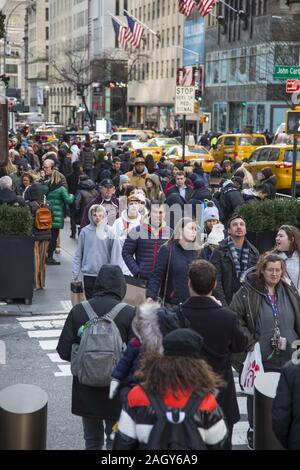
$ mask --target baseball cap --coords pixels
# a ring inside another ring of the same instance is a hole
[[[105,178],[107,179],[103,179],[100,184],[100,187],[114,187],[113,181],[111,179]]]
[[[134,164],[140,163],[144,163],[145,165],[145,159],[142,157],[137,157],[136,159],[135,157]]]

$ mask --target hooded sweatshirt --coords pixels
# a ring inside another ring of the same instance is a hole
[[[132,274],[125,263],[123,259],[122,252],[123,246],[130,230],[137,226],[141,224],[141,214],[138,214],[137,218],[133,219],[128,218],[127,210],[124,210],[121,216],[114,223],[112,227],[112,239],[111,264],[120,266],[121,269],[124,275],[132,275]]]
[[[101,223],[96,226],[92,218],[92,210],[98,205],[94,205],[89,209],[88,216],[91,223],[81,230],[75,255],[74,255],[72,267],[72,279],[78,279],[80,272],[84,275],[93,277],[97,277],[100,269],[103,264],[110,264],[111,248],[111,229],[107,224],[107,218],[103,219]]]

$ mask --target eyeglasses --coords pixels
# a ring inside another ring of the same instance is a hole
[[[266,268],[265,271],[271,274],[271,273],[280,274],[282,271],[282,269],[278,268]]]

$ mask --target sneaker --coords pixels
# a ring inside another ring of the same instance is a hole
[[[60,265],[61,263],[57,261],[53,258],[46,258],[46,264],[49,265]]]
[[[59,248],[56,248],[55,250],[55,254],[60,254],[60,252],[61,252]]]
[[[254,450],[254,432],[250,427],[247,432],[248,449],[253,450]]]

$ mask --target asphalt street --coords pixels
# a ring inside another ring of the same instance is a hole
[[[54,256],[61,262],[60,266],[47,266],[46,285],[45,290],[35,293],[32,306],[18,305],[8,305],[4,303],[0,305],[0,341],[4,341],[6,350],[6,361],[4,365],[0,355],[0,390],[8,386],[20,383],[37,385],[48,393],[48,413],[47,450],[78,450],[83,449],[83,440],[81,418],[71,414],[71,387],[72,379],[69,364],[61,361],[55,351],[58,339],[66,317],[70,308],[70,287],[72,255],[76,246],[76,241],[69,238],[69,225],[67,221],[66,226],[61,235],[61,253]],[[233,437],[234,449],[246,449],[245,443],[247,427],[246,416],[246,398],[240,394],[239,387],[235,378],[241,415],[241,420],[235,427]]]

